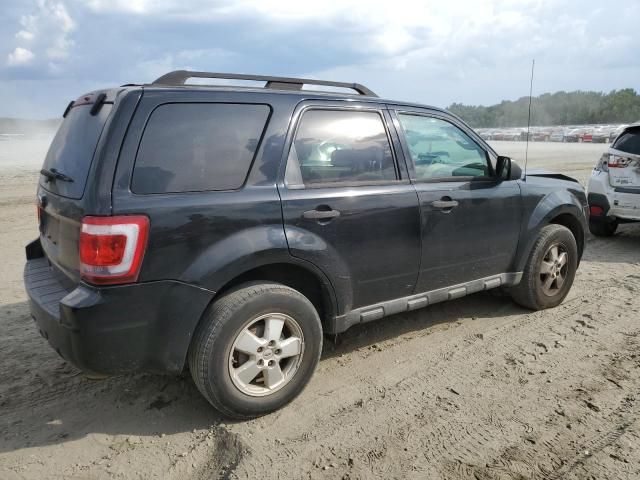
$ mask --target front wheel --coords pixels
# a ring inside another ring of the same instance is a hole
[[[272,283],[261,283],[242,286],[215,301],[203,318],[194,336],[189,353],[189,366],[195,383],[200,391],[215,408],[228,417],[246,419],[264,415],[280,408],[295,398],[307,384],[317,366],[322,348],[322,326],[316,310],[307,298],[295,290],[284,285]]]
[[[523,273],[522,281],[510,290],[511,296],[516,303],[533,310],[539,310],[554,307],[560,304],[568,294],[574,280],[578,261],[578,251],[576,241],[570,230],[562,225],[546,225],[541,231],[533,247]]]

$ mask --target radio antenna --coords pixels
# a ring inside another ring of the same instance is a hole
[[[535,63],[535,59],[533,59],[532,62],[530,84],[528,112],[527,134],[526,141],[525,157],[524,174],[524,180],[526,181],[527,166],[528,160],[528,149],[530,132],[531,114],[532,94],[532,90],[534,74]]]

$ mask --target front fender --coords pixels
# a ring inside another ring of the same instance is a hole
[[[583,235],[587,227],[584,213],[583,206],[579,199],[568,190],[560,189],[548,193],[541,197],[528,216],[524,219],[521,237],[524,241],[521,241],[518,249],[516,271],[523,271],[531,251],[540,231],[543,227],[552,223],[554,219],[561,215],[568,214],[572,216],[578,220],[582,228]],[[576,239],[578,244],[583,243],[584,239]]]

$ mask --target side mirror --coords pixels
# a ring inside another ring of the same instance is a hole
[[[505,156],[498,156],[496,163],[496,178],[503,180],[516,180],[520,179],[522,175],[522,171],[520,167],[510,158]]]

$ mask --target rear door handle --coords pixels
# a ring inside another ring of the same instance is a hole
[[[457,207],[459,204],[459,202],[454,200],[436,200],[438,201],[433,201],[431,204],[433,208],[438,209],[451,209]]]
[[[321,210],[315,209],[317,210],[311,210],[303,212],[303,217],[307,219],[322,220],[326,220],[335,218],[340,216],[340,211],[331,209],[327,210]]]

